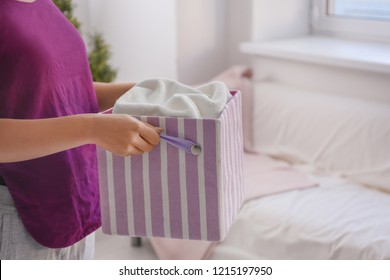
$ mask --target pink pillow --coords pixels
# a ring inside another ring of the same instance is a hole
[[[249,66],[241,65],[237,65],[227,69],[210,80],[213,81],[220,81],[226,84],[227,87],[231,90],[239,90],[242,95],[242,110],[243,126],[244,148],[245,151],[250,152],[254,151],[253,144],[252,119],[253,121],[253,88],[251,79],[253,74],[252,70]]]

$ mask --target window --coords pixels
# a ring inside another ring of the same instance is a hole
[[[313,33],[318,34],[338,36],[370,40],[390,42],[390,0],[312,0],[312,29]]]
[[[355,18],[360,19],[383,20],[390,20],[390,0],[328,0],[328,4],[327,11],[328,15],[334,16]]]

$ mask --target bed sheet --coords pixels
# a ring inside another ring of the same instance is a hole
[[[320,183],[319,187],[291,191],[259,198],[247,202],[241,210],[226,239],[215,247],[210,257],[212,259],[390,259],[390,194],[376,190],[338,178],[315,176],[311,175],[312,179]]]

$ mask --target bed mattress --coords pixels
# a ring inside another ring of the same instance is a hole
[[[312,179],[319,183],[319,187],[291,191],[267,196],[252,200],[246,203],[241,210],[226,239],[215,247],[210,259],[390,259],[390,194],[376,190],[335,177],[325,177],[310,175]]]

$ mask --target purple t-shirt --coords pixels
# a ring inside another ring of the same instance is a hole
[[[98,112],[98,106],[84,44],[78,32],[50,0],[37,0],[31,4],[12,0],[0,0],[0,118],[27,119],[42,119],[77,114]],[[45,246],[52,248],[62,248],[73,244],[98,228],[101,224],[100,217],[96,149],[94,145],[87,145],[37,159],[13,163],[0,163],[0,174],[4,179],[14,200],[19,214],[26,228],[36,241]],[[0,133],[6,134],[7,130]]]

